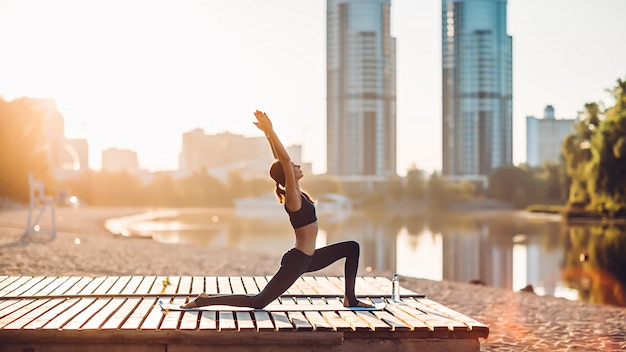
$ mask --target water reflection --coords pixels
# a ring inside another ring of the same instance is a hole
[[[529,217],[523,212],[498,212],[489,214],[391,215],[354,212],[349,218],[338,221],[321,218],[318,246],[345,240],[357,240],[361,245],[360,267],[397,272],[402,275],[436,280],[479,281],[487,285],[518,291],[529,284],[533,286],[535,293],[593,302],[626,306],[624,287],[626,278],[626,228],[615,225],[566,224],[558,218],[542,217]],[[152,234],[155,240],[171,243],[186,243],[214,247],[224,247],[275,253],[281,253],[292,247],[294,240],[291,227],[284,214],[258,219],[248,219],[234,216],[230,210],[200,210],[182,212],[175,218],[156,219]]]
[[[596,303],[626,306],[626,225],[579,224],[568,226],[567,231],[564,236],[566,249],[566,255],[562,277],[570,286],[576,288],[583,300]]]

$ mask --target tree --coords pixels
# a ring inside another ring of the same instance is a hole
[[[567,137],[562,144],[563,153],[566,160],[567,172],[572,181],[569,194],[568,205],[573,206],[578,205],[595,214],[611,217],[620,216],[626,216],[626,82],[618,79],[616,87],[612,91],[615,97],[616,105],[604,111],[604,121],[598,105],[594,103],[585,104],[585,116],[575,127],[576,133]]]
[[[588,169],[591,178],[590,183],[592,191],[589,208],[596,212],[612,217],[621,212],[626,216],[626,81],[618,80],[617,85],[613,90],[616,102],[615,106],[606,110],[605,119],[600,125],[597,132],[591,137],[591,146],[592,158]]]
[[[424,175],[423,171],[416,168],[412,168],[407,171],[406,180],[406,191],[408,199],[413,201],[418,200],[423,200],[425,196],[425,182]]]
[[[575,133],[566,137],[562,144],[562,152],[565,159],[566,168],[566,172],[571,181],[568,204],[573,205],[584,205],[588,204],[590,200],[589,179],[589,163],[592,157],[590,140],[597,130],[600,123],[600,116],[598,104],[592,103],[587,103],[582,117],[577,124],[574,125]]]
[[[450,186],[448,182],[437,173],[435,171],[431,176],[428,182],[427,191],[427,195],[428,203],[431,208],[436,209],[444,210],[449,208],[451,201]]]

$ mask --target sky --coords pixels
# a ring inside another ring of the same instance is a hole
[[[113,147],[134,150],[138,155],[140,167],[152,171],[177,169],[183,133],[200,127],[208,134],[227,132],[248,136],[262,135],[253,124],[253,112],[258,109],[268,113],[284,145],[302,144],[304,162],[312,162],[314,174],[326,171],[326,0],[0,0],[0,96],[6,100],[22,97],[55,99],[59,110],[64,117],[66,138],[87,138],[89,145],[90,168],[100,170],[102,150]],[[514,164],[520,164],[526,160],[526,115],[542,117],[545,105],[553,105],[557,118],[575,118],[586,102],[599,102],[611,107],[615,102],[607,90],[613,88],[619,78],[626,79],[626,48],[624,44],[623,17],[626,12],[626,0],[508,0],[508,32],[513,38],[513,102]],[[397,172],[403,176],[409,168],[415,167],[432,172],[441,169],[441,0],[391,0],[391,32],[397,41]]]

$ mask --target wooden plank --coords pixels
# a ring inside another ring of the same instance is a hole
[[[254,319],[256,323],[257,331],[271,331],[276,330],[276,329],[272,321],[268,312],[262,311],[255,311],[253,312],[252,312]]]
[[[22,329],[26,325],[57,304],[61,302],[61,300],[53,300],[44,299],[32,303],[35,305],[27,305],[28,312],[12,322],[5,325],[1,318],[0,320],[0,329],[7,330],[15,330]],[[35,307],[36,303],[41,305]]]
[[[267,284],[269,280],[267,277],[261,276],[255,276],[254,279],[256,284],[259,289],[259,291],[262,291],[265,287]]]
[[[405,324],[410,327],[411,331],[440,331],[443,327],[446,331],[447,329],[446,325],[441,327],[428,325],[425,321],[421,320],[419,314],[410,314],[413,312],[420,312],[417,310],[401,303],[388,303],[385,309],[392,314],[396,318],[400,320]],[[404,305],[404,309],[402,309]],[[422,316],[426,314],[420,315]]]
[[[232,294],[233,292],[230,286],[230,278],[221,276],[217,278],[217,282],[218,292],[221,294]]]
[[[152,294],[162,294],[166,292],[167,287],[171,285],[171,278],[167,276],[156,276],[155,280],[150,289],[147,293]]]
[[[182,330],[195,330],[198,325],[199,316],[200,316],[199,312],[183,312],[182,316],[180,320],[180,324],[179,329]],[[186,298],[181,297],[179,302],[175,297],[174,302],[182,304],[186,303]],[[204,281],[202,278],[202,283]],[[194,280],[195,283],[195,277]]]
[[[334,291],[335,295],[343,297],[345,293],[345,285],[343,280],[338,277],[327,277],[328,282],[333,286],[334,286]]]
[[[240,312],[235,312],[237,325],[239,331],[248,331],[257,330],[256,328],[250,312],[244,312],[238,311]]]
[[[448,317],[453,320],[455,320],[464,324],[468,327],[469,330],[475,331],[485,335],[485,338],[488,333],[488,327],[485,325],[469,317],[451,309],[442,305],[439,303],[426,298],[417,299],[418,302],[423,304]]]
[[[58,277],[56,278],[47,285],[37,292],[34,296],[49,296],[51,292],[55,290],[60,286],[66,281],[70,278],[66,276],[64,277]]]
[[[116,311],[126,302],[126,298],[120,297],[109,299],[102,299],[106,301],[105,306],[101,309],[82,326],[83,331],[84,330],[99,329],[109,318],[113,316]]]
[[[388,324],[392,329],[392,331],[408,331],[412,330],[411,326],[408,326],[388,312],[386,311],[373,311],[372,313],[380,320]]]
[[[79,280],[64,293],[64,294],[69,295],[76,295],[84,289],[89,283],[93,281],[92,278],[88,277],[79,277]]]
[[[0,327],[7,325],[15,321],[28,314],[31,310],[35,309],[44,303],[46,301],[30,300],[26,300],[11,306],[12,310],[10,312],[6,311],[0,319]]]
[[[142,300],[139,298],[128,298],[122,303],[104,323],[101,328],[103,330],[117,330],[124,322],[140,302]]]
[[[205,277],[205,292],[208,294],[215,294],[219,293],[217,277]]]
[[[107,292],[108,294],[113,295],[117,295],[121,293],[124,289],[130,280],[132,278],[129,276],[120,276],[115,283]]]
[[[285,312],[271,312],[269,314],[273,321],[275,328],[276,331],[281,331],[292,330],[294,329],[294,325]]]
[[[120,328],[122,330],[134,330],[139,329],[143,322],[146,315],[151,310],[154,303],[154,298],[150,298],[146,299],[142,299],[137,306],[133,309],[131,313],[126,320],[125,320]]]
[[[120,277],[116,276],[109,276],[105,278],[105,279],[94,291],[93,293],[98,294],[104,294],[108,292],[118,279]]]
[[[395,307],[404,311],[416,317],[416,319],[423,321],[432,331],[442,331],[467,330],[467,326],[459,322],[453,320],[433,310],[427,306],[418,302],[414,299],[402,299],[402,303],[396,305]]]
[[[223,331],[236,330],[237,328],[235,318],[232,312],[223,311],[219,311],[218,314],[218,320],[219,324],[218,331]]]
[[[288,294],[293,295],[303,295],[307,292],[306,291],[308,288],[303,279],[299,277],[292,285],[287,291]]]
[[[6,300],[6,305],[0,309],[0,318],[6,316],[23,307],[35,301],[34,299],[25,299],[23,300],[17,299]]]
[[[190,294],[192,286],[192,277],[188,276],[183,276],[185,277],[180,277],[178,288],[176,292],[178,294]]]
[[[339,311],[338,313],[340,317],[350,325],[353,330],[358,331],[373,331],[374,329],[365,321],[357,316],[355,312],[349,311]]]
[[[126,285],[120,292],[120,294],[124,295],[125,294],[134,294],[137,290],[142,282],[144,278],[141,276],[132,276]]]
[[[101,284],[105,281],[106,277],[96,277],[91,280],[83,289],[78,292],[78,294],[90,294],[94,293]]]
[[[57,278],[55,277],[44,277],[43,279],[39,281],[27,290],[23,292],[20,293],[21,296],[33,296],[35,295],[45,287],[55,280]]]
[[[149,293],[151,289],[155,284],[157,277],[155,276],[145,276],[137,288],[134,293],[137,294],[145,294]]]
[[[51,296],[55,296],[62,295],[71,288],[74,284],[80,280],[80,277],[76,276],[72,276],[67,278],[64,282],[48,294]]]
[[[0,296],[18,296],[29,289],[36,284],[45,278],[40,276],[41,277],[30,277],[30,279],[25,280],[22,278],[29,278],[27,277],[21,277],[16,281],[6,287],[0,291]],[[11,291],[11,287],[15,285],[21,281],[24,283],[18,285]]]
[[[353,329],[350,323],[341,318],[336,312],[330,311],[323,311],[319,314],[328,322],[334,331],[349,331]],[[335,298],[328,301],[321,298],[311,298],[311,303],[315,305],[326,304],[337,304],[341,302]]]
[[[256,283],[255,279],[252,277],[246,276],[248,277],[242,277],[243,284],[247,294],[257,294],[260,292],[259,288]]]
[[[57,330],[62,328],[65,324],[95,301],[92,299],[79,299],[68,307],[66,310],[49,321],[43,328],[46,329],[53,329]],[[66,300],[67,303],[73,300]]]
[[[161,283],[161,285],[162,289],[161,294],[167,295],[176,294],[178,290],[178,285],[179,287],[181,277],[179,276],[168,276],[169,284],[166,285],[164,289],[163,288],[163,283]]]
[[[24,329],[39,329],[43,328],[54,319],[76,303],[80,299],[60,299],[58,300],[53,300],[56,304],[50,309],[22,328]]]
[[[313,330],[320,331],[331,331],[335,330],[332,325],[327,322],[319,312],[313,311],[307,311],[303,314],[309,322],[313,328]]]
[[[301,312],[288,312],[288,314],[287,315],[293,327],[298,331],[312,331],[313,327],[306,318]]]
[[[380,320],[374,315],[368,311],[356,311],[355,314],[358,318],[364,321],[369,326],[372,331],[389,331],[393,328],[385,322]]]
[[[205,292],[204,279],[204,277],[198,276],[194,276],[192,281],[192,285],[191,289],[190,294],[195,294],[203,292]]]
[[[160,330],[173,330],[177,329],[180,320],[183,312],[179,311],[167,311],[164,315],[163,320],[160,326]],[[185,303],[186,299],[185,297],[175,297],[171,302],[176,305],[181,305]]]
[[[321,291],[329,296],[334,296],[339,297],[344,295],[343,287],[339,288],[326,277],[318,277],[316,278],[317,284],[321,287],[320,289]]]
[[[141,325],[141,330],[155,330],[159,328],[160,323],[164,316],[163,312],[162,312],[160,307],[157,303],[157,298],[146,298],[145,300],[151,303],[151,307],[144,321]],[[172,297],[161,297],[165,301],[170,301]]]
[[[212,311],[202,311],[200,317],[198,330],[217,330],[217,320],[216,313],[218,312]]]
[[[1,290],[4,286],[3,280],[4,281],[10,277],[11,276],[4,275],[0,275],[0,288]]]
[[[337,312],[329,311],[324,311],[320,313],[325,320],[331,325],[334,331],[355,331],[350,322],[342,318]]]
[[[65,300],[60,299],[53,299],[51,300],[42,300],[43,304],[38,307],[32,311],[31,310],[32,314],[21,321],[15,323],[15,329],[21,329],[26,330],[39,328],[45,324],[48,321],[46,316],[41,316],[51,309],[52,309]],[[4,329],[8,329],[5,326]]]
[[[78,314],[75,317],[65,324],[64,330],[78,330],[101,309],[109,302],[105,299],[96,299],[89,307]]]
[[[240,277],[230,277],[229,279],[231,290],[232,288],[232,293],[237,294],[243,294],[245,295],[247,293],[244,287],[244,285]]]
[[[1,289],[0,287],[0,296],[4,296],[15,288],[7,289],[7,288],[15,282],[21,279],[22,279],[23,281],[22,276],[11,276],[2,283],[3,285]],[[23,278],[26,278],[30,278],[30,276],[26,277]]]
[[[325,289],[324,285],[323,285],[314,277],[307,276],[303,277],[303,279],[308,285],[310,288],[310,294],[315,295],[322,295],[326,293],[324,289]]]
[[[9,307],[14,304],[22,300],[18,298],[8,299],[5,298],[5,299],[0,300],[0,317],[4,316],[3,315],[3,311],[5,310],[5,308]],[[9,313],[4,313],[4,314],[8,314]]]

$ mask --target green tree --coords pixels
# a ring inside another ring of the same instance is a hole
[[[406,194],[409,200],[415,201],[419,200],[423,200],[425,197],[425,188],[426,184],[423,171],[413,167],[407,171],[406,180]]]
[[[450,186],[448,182],[437,173],[435,171],[430,177],[428,182],[427,191],[427,196],[429,207],[441,210],[449,208],[451,201]]]
[[[327,175],[318,175],[306,177],[302,179],[302,187],[314,197],[317,195],[324,193],[344,193],[341,183],[335,178],[331,176]]]
[[[210,175],[204,169],[199,172],[195,172],[190,176],[177,181],[182,189],[183,196],[185,200],[185,204],[189,206],[215,207],[230,206],[232,205],[232,197],[227,191],[226,187],[216,178]]]
[[[34,100],[26,98],[21,98],[8,102],[0,98],[0,171],[0,198],[6,197],[17,201],[26,202],[29,198],[28,174],[32,172],[36,179],[44,180],[47,187],[52,184],[47,158],[46,145],[46,139],[43,133],[43,114],[41,110],[37,109]]]
[[[606,110],[605,119],[591,139],[592,158],[589,169],[593,191],[589,208],[596,212],[612,217],[619,213],[626,215],[626,81],[618,80],[617,85],[613,90],[616,102],[615,106]]]
[[[568,205],[583,207],[593,213],[609,217],[626,216],[626,82],[618,79],[616,87],[612,91],[616,101],[615,105],[605,111],[603,120],[598,105],[594,103],[586,104],[584,118],[575,127],[576,133],[570,136],[563,142],[562,149],[566,160],[568,177],[572,178],[568,201]]]

